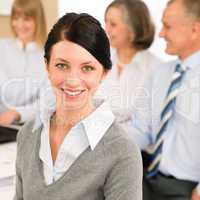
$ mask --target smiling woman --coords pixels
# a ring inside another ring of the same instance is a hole
[[[16,175],[16,193],[15,200],[31,200],[35,199],[50,200],[86,200],[90,199],[103,200],[127,200],[131,199],[138,200],[142,200],[142,164],[139,150],[123,129],[115,122],[115,118],[106,102],[93,98],[94,94],[100,83],[107,73],[111,68],[109,41],[99,22],[94,18],[87,14],[68,13],[58,20],[50,32],[45,47],[45,55],[47,72],[56,97],[56,103],[54,109],[42,111],[39,118],[28,123],[23,127],[18,137],[18,149]]]
[[[43,8],[40,0],[15,0],[12,5],[10,23],[14,38],[4,38],[0,39],[0,59],[1,63],[0,82],[0,125],[8,125],[19,122],[22,123],[30,119],[36,114],[38,95],[43,81],[47,82],[47,75],[45,69],[45,65],[43,57],[43,51],[42,47],[45,41],[46,35],[46,26]]]
[[[59,108],[67,112],[71,111],[71,115],[74,110],[80,114],[84,112],[90,113],[94,109],[91,100],[92,100],[92,96],[101,81],[104,77],[106,73],[103,68],[101,64],[86,50],[78,45],[72,42],[66,40],[59,42],[53,46],[51,54],[51,58],[47,67],[50,79],[52,84],[55,89],[56,96],[59,103]],[[65,52],[70,52],[70,54],[66,54]]]

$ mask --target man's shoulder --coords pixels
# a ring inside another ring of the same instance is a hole
[[[153,82],[162,81],[162,79],[169,79],[167,78],[171,79],[171,77],[174,71],[176,65],[178,61],[176,60],[172,60],[174,61],[164,62],[156,67],[156,68],[152,73],[151,79]]]
[[[158,73],[167,73],[169,70],[169,72],[173,69],[174,69],[178,61],[176,60],[171,60],[173,61],[163,62],[157,66],[156,71],[155,69],[155,74]]]

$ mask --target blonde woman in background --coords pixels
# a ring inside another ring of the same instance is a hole
[[[155,32],[153,23],[152,23],[148,8],[143,1],[135,0],[114,0],[107,8],[105,14],[105,27],[110,40],[111,45],[113,48],[112,60],[113,64],[113,68],[107,79],[103,83],[97,95],[103,96],[108,99],[114,112],[118,119],[128,132],[132,133],[131,117],[135,109],[140,109],[140,108],[136,101],[143,90],[142,87],[145,81],[152,72],[153,68],[160,63],[160,60],[147,50],[151,45],[153,41]]]
[[[0,40],[0,111],[0,125],[8,125],[17,122],[23,122],[29,119],[34,113],[36,101],[38,97],[39,88],[43,80],[47,79],[43,57],[43,51],[42,47],[46,38],[46,25],[44,13],[42,5],[39,0],[15,0],[12,7],[10,24],[14,37],[12,38],[5,38]]]

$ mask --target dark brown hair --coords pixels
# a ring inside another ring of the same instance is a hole
[[[124,18],[125,22],[129,25],[131,29],[134,33],[135,37],[133,41],[133,45],[136,49],[141,50],[146,49],[150,47],[154,39],[155,29],[153,22],[151,21],[151,17],[148,9],[146,5],[143,1],[139,0],[114,0],[107,8],[105,14],[106,16],[107,10],[108,12],[109,8],[114,7],[121,8],[125,10],[124,14]]]
[[[111,69],[112,63],[111,65],[110,52],[110,44],[105,32],[101,26],[101,24],[93,17],[89,15],[84,13],[80,14],[72,13],[67,13],[57,21],[57,22],[53,27],[48,35],[48,37],[44,48],[45,50],[45,54],[44,56],[47,62],[48,63],[50,59],[51,50],[54,44],[55,44],[60,41],[64,40],[68,40],[77,44],[81,46],[87,50],[89,52],[103,65],[104,69]]]

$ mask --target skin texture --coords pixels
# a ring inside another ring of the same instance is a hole
[[[82,119],[91,113],[95,108],[92,102],[92,97],[100,83],[106,74],[106,73],[103,67],[94,56],[93,56],[86,50],[82,47],[70,41],[65,40],[59,42],[54,45],[51,52],[50,61],[47,65],[47,71],[57,99],[56,111],[51,121],[50,130],[50,140],[52,156],[53,160],[55,161],[57,154],[59,148],[64,138],[70,129],[77,123]]]
[[[171,4],[165,9],[162,20],[163,24],[163,25],[162,29],[160,33],[160,37],[164,38],[166,42],[166,48],[165,50],[167,54],[174,55],[178,55],[182,60],[186,58],[196,51],[200,47],[196,47],[196,41],[199,36],[196,31],[196,27],[195,20],[192,16],[188,16],[188,14],[186,14],[185,9],[182,4],[181,1],[175,1],[177,2]]]
[[[191,200],[200,200],[200,195],[198,194],[196,188],[194,191],[193,189]]]
[[[17,37],[18,38],[23,42],[24,46],[29,42],[33,41],[35,37],[36,25],[34,19],[31,17],[26,16],[22,14],[18,15],[16,15],[11,22],[11,24],[15,33]]]
[[[112,7],[110,8],[109,8],[105,16],[105,28],[110,40],[112,47],[117,48],[123,47],[127,45],[129,46],[131,41],[133,40],[133,31],[130,30],[130,28],[127,23],[125,23],[123,12],[123,9],[121,8],[116,7]]]
[[[124,65],[130,63],[137,51],[137,49],[133,47],[134,33],[131,27],[125,20],[125,10],[121,7],[110,7],[107,11],[105,15],[105,28],[109,38],[111,46],[116,49],[118,60],[117,67],[119,76],[120,76],[123,70]]]
[[[0,125],[9,125],[16,121],[19,121],[20,119],[20,114],[16,111],[12,109],[9,110],[2,113],[0,113]]]

